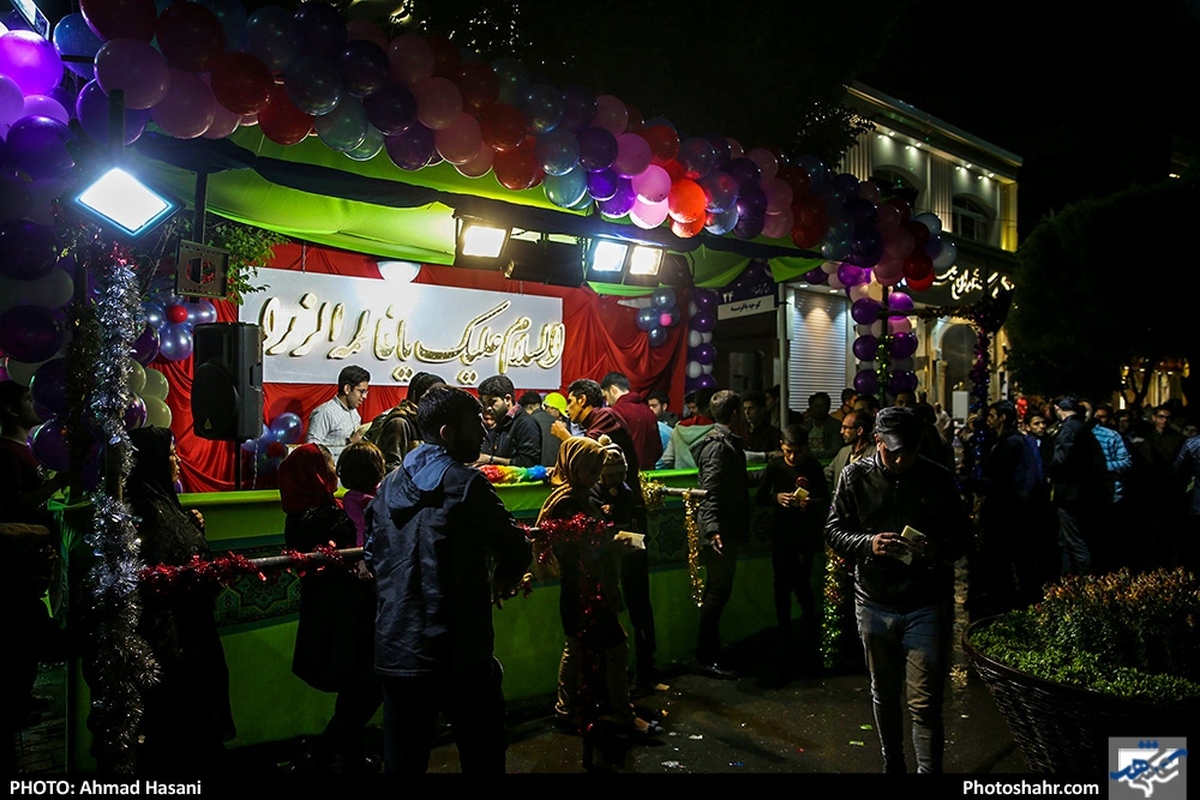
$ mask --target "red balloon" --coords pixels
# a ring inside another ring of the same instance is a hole
[[[426,40],[433,52],[435,64],[433,76],[451,78],[459,69],[461,60],[457,46],[444,36],[428,36]]]
[[[513,190],[524,190],[537,185],[544,175],[537,156],[535,146],[532,138],[517,147],[496,153],[493,169],[498,182],[506,188]]]
[[[925,278],[919,279],[912,279],[906,278],[906,285],[912,290],[918,292],[923,292],[931,288],[935,279],[935,275],[931,272]]]
[[[213,64],[211,74],[211,87],[215,98],[224,108],[243,116],[259,113],[269,103],[275,83],[270,71],[261,60],[247,53],[237,52],[220,57]]]
[[[792,187],[795,198],[809,193],[810,183],[810,177],[806,170],[797,167],[792,165],[781,165],[778,170],[777,177],[788,183]]]
[[[89,27],[104,41],[119,38],[132,38],[149,43],[155,34],[157,11],[154,0],[80,0],[80,10]]]
[[[686,168],[676,160],[672,159],[667,161],[660,165],[667,173],[673,183],[686,178]]]
[[[458,87],[462,96],[465,110],[475,114],[496,103],[499,95],[499,85],[494,71],[489,64],[481,61],[463,63],[451,78]]]
[[[700,218],[691,222],[682,222],[678,220],[672,219],[671,226],[671,230],[677,237],[684,238],[691,238],[697,235],[703,231],[705,226],[706,215],[702,215]]]
[[[630,104],[625,103],[628,116],[625,133],[643,133],[645,126],[643,114],[638,108]]]
[[[914,252],[922,250],[930,237],[929,229],[924,225],[919,222],[907,221],[902,223],[902,227],[912,235],[915,241]]]
[[[480,117],[480,125],[483,141],[498,152],[505,152],[516,148],[525,141],[526,123],[524,116],[520,110],[509,104],[498,103],[484,110]]]
[[[199,72],[209,70],[213,63],[225,51],[225,33],[221,22],[210,9],[189,0],[177,0],[165,8],[157,21],[155,32],[160,49],[169,65],[190,72]]]
[[[908,223],[911,217],[911,210],[908,203],[903,199],[898,197],[894,197],[884,201],[883,205],[888,205],[893,206],[899,211],[900,215],[901,225]]]
[[[683,223],[694,223],[698,220],[703,222],[706,218],[706,207],[707,199],[703,189],[694,181],[685,178],[675,181],[672,185],[668,198],[668,212],[673,220]]]
[[[904,260],[902,270],[906,279],[920,281],[933,274],[933,268],[932,261],[926,253],[922,250],[917,250],[912,253]]]
[[[165,315],[169,322],[175,324],[179,324],[186,321],[188,314],[187,309],[181,305],[171,305],[166,308]]]
[[[271,90],[269,103],[258,114],[258,122],[264,135],[273,142],[284,145],[296,144],[304,139],[312,129],[313,118],[298,109],[290,99],[283,85],[276,85]]]
[[[652,155],[652,162],[661,166],[677,157],[679,152],[680,142],[677,132],[669,126],[664,124],[648,126],[642,131],[642,135],[650,146]]]

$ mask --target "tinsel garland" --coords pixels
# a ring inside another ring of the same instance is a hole
[[[704,585],[700,575],[700,534],[695,514],[699,501],[693,497],[690,490],[685,490],[682,495],[685,519],[685,530],[688,548],[687,560],[692,599],[696,606],[700,607],[702,603]],[[647,510],[653,510],[663,505],[666,485],[643,474],[640,477],[643,493],[643,499]]]
[[[136,745],[144,708],[142,692],[158,680],[158,666],[148,643],[138,631],[142,608],[138,591],[140,568],[139,541],[131,509],[120,499],[120,490],[133,464],[123,417],[130,400],[130,358],[140,311],[131,255],[123,246],[94,244],[88,248],[88,269],[96,274],[98,295],[95,307],[99,338],[93,388],[87,403],[106,450],[105,478],[93,496],[94,524],[85,541],[98,559],[87,576],[92,601],[89,613],[95,624],[91,632],[96,657],[90,726],[96,737],[97,757],[104,771],[128,775],[136,770]]]
[[[853,620],[853,578],[850,572],[849,562],[830,548],[826,547],[826,566],[824,576],[823,591],[822,661],[826,669],[836,669],[840,664],[847,639],[847,635]]]
[[[238,576],[251,575],[264,582],[271,577],[266,573],[275,569],[292,569],[302,576],[308,572],[334,568],[352,572],[356,567],[358,558],[348,558],[331,544],[315,547],[313,552],[305,553],[290,549],[281,550],[280,558],[286,562],[266,567],[261,563],[275,561],[274,557],[252,559],[230,552],[225,555],[206,559],[196,555],[186,564],[145,566],[139,574],[145,589],[156,593],[214,587],[229,584]]]
[[[495,484],[507,484],[537,482],[544,482],[548,477],[548,470],[545,466],[539,465],[528,467],[504,466],[487,464],[479,467],[480,471],[489,482]]]

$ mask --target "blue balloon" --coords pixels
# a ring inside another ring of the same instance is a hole
[[[298,109],[307,114],[318,116],[330,113],[336,108],[346,90],[337,63],[322,56],[304,56],[293,63],[286,74],[285,85],[288,95]]]
[[[587,188],[587,174],[581,167],[577,167],[563,175],[547,175],[544,180],[543,189],[548,200],[557,206],[564,208],[569,208],[577,204],[586,196]]]
[[[81,13],[74,13],[64,16],[56,25],[51,37],[61,56],[82,56],[90,59],[94,57],[103,44],[99,37],[90,28]],[[78,61],[64,59],[63,64],[75,74],[89,80],[94,77],[94,65],[92,61]]]
[[[676,301],[676,297],[674,291],[668,287],[661,287],[654,291],[652,297],[652,305],[661,312],[665,312],[675,307]]]
[[[665,343],[668,337],[668,332],[665,328],[655,327],[648,332],[649,341],[651,346],[656,348]]]
[[[537,136],[535,143],[535,150],[540,164],[548,176],[564,175],[572,170],[579,163],[580,151],[579,142],[571,132],[562,127]]]
[[[329,147],[340,152],[349,152],[360,146],[366,138],[369,125],[366,113],[360,101],[354,96],[346,94],[332,111],[313,120],[318,137]]]
[[[244,33],[241,39],[244,51],[258,58],[273,72],[281,72],[289,67],[300,51],[298,38],[294,29],[293,14],[279,7],[267,6],[256,11],[250,16],[245,25]]]
[[[522,98],[522,102],[519,107],[525,115],[529,132],[538,135],[547,133],[556,129],[561,122],[563,113],[563,100],[561,92],[549,85],[537,84],[528,88]]]
[[[639,310],[636,321],[637,327],[641,330],[648,332],[657,327],[660,314],[658,310],[652,306],[647,306]]]

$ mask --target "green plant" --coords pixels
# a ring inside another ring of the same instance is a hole
[[[1103,576],[1072,576],[1047,589],[1043,601],[1028,609],[1010,612],[972,633],[971,644],[986,656],[1035,677],[1124,697],[1154,702],[1177,702],[1200,699],[1200,584],[1195,575],[1182,569],[1133,574],[1126,569]]]
[[[287,242],[288,238],[278,233],[228,220],[221,220],[205,225],[205,244],[224,249],[230,252],[228,269],[226,299],[240,306],[246,294],[262,291],[267,287],[254,284],[259,267],[265,265],[273,256],[273,246]],[[185,237],[191,234],[192,224],[190,219],[183,218],[180,226],[181,232]]]

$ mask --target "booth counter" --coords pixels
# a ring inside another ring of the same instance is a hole
[[[292,571],[279,571],[262,580],[255,576],[241,576],[220,592],[216,611],[231,677],[231,701],[239,735],[229,746],[248,745],[320,732],[332,714],[335,696],[311,689],[290,672],[299,600],[299,580]],[[683,502],[676,497],[668,497],[650,513],[646,540],[651,566],[651,591],[657,637],[657,661],[661,666],[691,658],[699,619],[687,566],[687,540]],[[512,599],[493,613],[496,636],[495,653],[505,668],[504,691],[510,700],[554,693],[563,638],[558,609],[558,583],[536,583],[531,597]],[[181,495],[183,507],[200,509],[206,519],[206,531],[214,556],[230,552],[252,558],[279,554],[283,546],[284,517],[276,490]],[[774,624],[769,543],[755,519],[750,520],[751,540],[740,558],[734,594],[722,618],[723,640],[731,642]],[[90,699],[78,661],[70,664],[69,768],[88,770],[90,739],[86,720]],[[79,588],[91,557],[82,539],[91,519],[87,507],[59,508],[72,587]],[[517,519],[531,525],[550,489],[544,484],[498,485],[499,495]],[[669,487],[695,488],[695,470],[669,470],[643,474]]]

